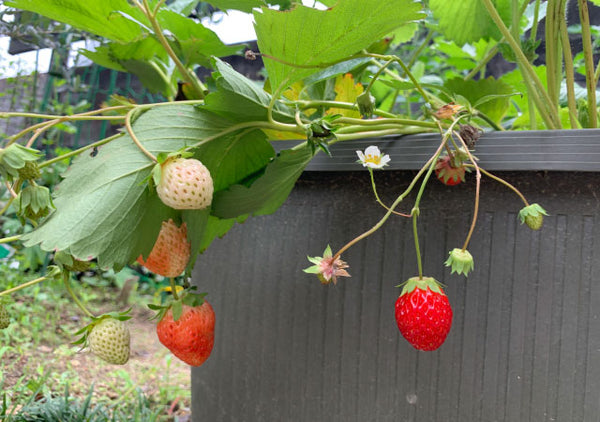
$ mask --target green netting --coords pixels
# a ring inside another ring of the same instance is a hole
[[[160,95],[152,94],[132,75],[95,65],[87,67],[78,68],[63,74],[50,72],[39,108],[39,112],[57,114],[69,114],[78,113],[99,108],[115,94],[125,97],[139,104],[164,101]],[[106,121],[100,122],[74,122],[59,128],[55,133],[49,133],[47,142],[56,146],[77,148],[115,133],[117,128]]]

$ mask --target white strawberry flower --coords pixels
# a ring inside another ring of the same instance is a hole
[[[377,146],[368,146],[364,152],[360,151],[355,151],[360,159],[356,162],[360,162],[364,167],[368,167],[374,169],[381,169],[389,163],[391,159],[388,154],[382,156],[381,152]]]

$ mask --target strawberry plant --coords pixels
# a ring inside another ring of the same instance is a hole
[[[424,276],[418,233],[421,200],[432,175],[447,184],[459,185],[470,170],[476,188],[472,222],[463,244],[452,250],[446,263],[452,273],[468,275],[475,267],[475,257],[467,249],[477,223],[482,175],[513,190],[524,204],[520,219],[533,229],[539,229],[545,212],[538,204],[530,205],[516,187],[481,167],[473,153],[481,133],[492,130],[597,127],[596,85],[599,73],[594,68],[585,0],[579,0],[586,89],[580,89],[586,108],[575,103],[574,65],[564,13],[566,1],[547,1],[545,11],[539,1],[475,0],[457,2],[431,0],[425,4],[415,0],[322,0],[323,9],[288,1],[252,0],[213,2],[220,7],[252,12],[260,52],[226,45],[197,19],[187,17],[195,2],[166,2],[162,0],[114,0],[110,2],[67,0],[8,0],[7,6],[36,12],[102,38],[101,45],[82,54],[103,66],[135,74],[150,91],[162,94],[165,102],[141,105],[120,97],[96,110],[66,116],[2,111],[0,117],[33,117],[41,121],[4,140],[0,155],[0,174],[12,195],[2,213],[14,202],[22,219],[36,227],[29,232],[1,239],[53,253],[55,263],[45,276],[1,293],[5,294],[59,276],[92,323],[84,331],[93,350],[94,327],[122,324],[112,315],[91,315],[70,287],[71,274],[81,270],[78,264],[96,260],[98,267],[117,271],[136,262],[169,279],[170,302],[150,305],[157,313],[159,338],[176,356],[193,366],[203,364],[213,347],[214,311],[187,283],[197,256],[235,225],[251,217],[274,213],[285,201],[301,173],[316,154],[331,154],[330,146],[338,142],[426,132],[439,134],[439,143],[410,182],[390,205],[380,200],[374,174],[388,164],[391,158],[374,145],[357,153],[359,163],[368,170],[375,198],[382,208],[382,217],[369,229],[334,252],[328,245],[323,255],[308,258],[314,265],[306,269],[326,285],[350,274],[342,253],[383,227],[391,216],[411,219],[417,260],[416,271],[400,296],[396,316],[401,333],[420,351],[440,348],[450,328],[452,316],[449,300],[434,279]],[[104,139],[90,139],[90,144],[59,157],[44,157],[39,148],[43,134],[61,123],[83,120],[106,121],[121,125],[121,131]],[[243,53],[248,61],[262,56],[266,80],[261,85],[239,73],[219,57]],[[38,189],[38,170],[65,159],[73,159],[56,190]],[[485,65],[499,53],[518,67],[498,78],[485,77]],[[534,65],[538,22],[546,18],[546,66]],[[415,323],[424,310],[408,301],[436,308],[424,326]],[[292,148],[275,151],[273,144],[281,140],[297,140]],[[412,192],[417,196],[403,213],[397,209]],[[198,67],[210,68],[210,77],[200,79]],[[559,95],[563,87],[567,100]]]

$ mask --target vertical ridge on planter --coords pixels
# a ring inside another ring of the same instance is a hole
[[[394,317],[394,305],[400,291],[395,286],[417,273],[411,219],[393,217],[384,229],[342,255],[350,265],[351,278],[341,279],[336,286],[321,286],[316,277],[300,271],[310,265],[305,255],[320,255],[328,242],[334,250],[373,225],[385,211],[372,199],[368,174],[312,174],[304,175],[290,199],[275,215],[251,219],[235,228],[198,259],[194,280],[207,292],[217,314],[217,334],[214,354],[202,367],[193,370],[193,422],[209,421],[380,422],[445,420],[451,422],[570,420],[597,422],[600,405],[600,285],[594,277],[600,273],[600,210],[596,184],[585,174],[512,173],[505,175],[533,201],[541,204],[550,212],[541,231],[532,231],[518,222],[519,200],[497,184],[485,184],[477,227],[469,248],[475,260],[475,269],[466,280],[442,265],[450,249],[461,246],[470,223],[474,189],[472,180],[454,189],[432,182],[423,197],[419,227],[425,273],[441,280],[455,312],[453,326],[446,342],[435,352],[417,352],[399,334]],[[377,173],[382,199],[406,185],[414,173]]]

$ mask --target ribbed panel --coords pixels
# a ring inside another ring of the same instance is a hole
[[[476,154],[480,164],[488,170],[500,170],[504,171],[523,170],[595,171],[600,171],[600,130],[594,129],[578,130],[530,131],[491,132],[484,134],[477,143]],[[357,167],[357,159],[356,150],[363,150],[370,145],[377,145],[386,154],[390,154],[391,160],[388,169],[399,170],[417,170],[428,160],[438,147],[441,139],[439,134],[422,134],[406,136],[341,142],[331,146],[332,157],[319,153],[307,166],[307,171],[354,171]],[[280,149],[288,148],[298,143],[297,141],[277,141],[274,146]]]
[[[205,365],[193,371],[193,421],[258,421],[331,422],[400,421],[511,422],[570,421],[599,422],[600,407],[600,180],[596,174],[566,173],[512,173],[505,175],[528,195],[530,202],[539,202],[552,214],[538,233],[520,225],[516,216],[521,205],[517,197],[489,179],[483,181],[479,221],[469,249],[475,258],[475,269],[468,279],[450,274],[443,264],[450,249],[462,246],[470,222],[474,191],[473,182],[450,189],[432,180],[422,202],[419,227],[425,273],[443,282],[454,310],[454,323],[446,343],[436,352],[416,352],[399,334],[394,318],[394,304],[400,290],[394,286],[417,273],[411,223],[408,219],[393,217],[384,229],[350,249],[342,258],[349,262],[352,277],[332,286],[321,286],[315,277],[300,271],[310,265],[305,255],[320,255],[328,242],[334,250],[373,225],[384,212],[373,200],[368,173],[306,173],[286,204],[275,215],[249,219],[214,244],[198,261],[194,279],[213,305],[217,315],[216,349]],[[409,183],[412,173],[376,172],[379,191],[387,203]],[[404,210],[409,212],[413,203],[407,198]]]

